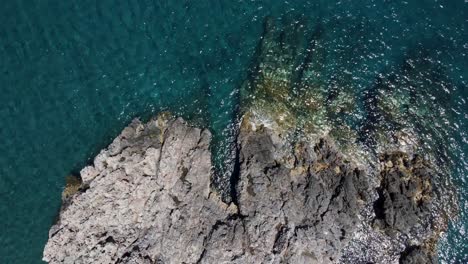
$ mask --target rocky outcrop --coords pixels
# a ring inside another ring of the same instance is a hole
[[[254,127],[247,119],[243,120],[238,141],[239,158],[232,204],[225,204],[210,186],[212,171],[210,159],[210,131],[189,126],[183,119],[161,115],[144,124],[135,119],[112,143],[95,158],[94,164],[81,170],[82,189],[65,200],[58,223],[52,227],[44,253],[44,260],[50,263],[340,263],[356,263],[366,261],[389,263],[410,259],[428,258],[428,252],[423,250],[425,239],[433,234],[429,215],[432,197],[430,178],[422,162],[416,158],[410,160],[397,154],[382,157],[381,186],[374,188],[369,184],[370,174],[341,155],[329,139],[322,139],[316,142],[300,141],[292,145],[268,127]],[[400,233],[407,235],[412,233],[411,244],[398,237]]]
[[[53,263],[131,263],[135,260],[139,263],[152,263],[158,260],[182,262],[197,262],[205,249],[204,237],[209,235],[218,219],[224,219],[233,207],[221,206],[214,196],[210,197],[210,178],[211,168],[209,147],[210,133],[206,130],[190,127],[180,119],[166,119],[162,116],[144,125],[135,119],[107,149],[102,151],[94,160],[94,165],[84,168],[81,172],[81,177],[86,188],[72,197],[61,211],[59,222],[50,230],[50,238],[44,252],[44,260]]]
[[[288,23],[284,30],[268,19],[249,78],[241,86],[241,116],[230,132],[226,171],[217,175],[212,162],[213,148],[210,131],[192,126],[182,119],[163,114],[145,123],[135,120],[79,174],[82,181],[70,180],[64,192],[63,203],[58,222],[51,228],[43,259],[50,263],[430,263],[435,262],[436,244],[447,224],[453,202],[441,203],[443,190],[434,184],[446,171],[440,157],[424,148],[421,142],[426,136],[417,121],[422,116],[427,117],[427,108],[436,108],[436,103],[429,105],[413,104],[414,100],[422,100],[424,93],[407,93],[405,88],[398,87],[398,79],[381,80],[363,99],[364,110],[357,109],[358,99],[350,86],[343,83],[324,83],[322,29],[317,29],[308,40],[300,23]],[[404,71],[416,75],[418,70],[411,68]]]
[[[370,198],[367,192],[365,173],[351,164],[339,154],[331,143],[324,139],[317,142],[299,142],[293,146],[283,140],[271,130],[263,127],[257,130],[251,130],[245,125],[240,134],[240,169],[238,189],[239,212],[244,218],[247,228],[248,240],[251,246],[252,256],[247,263],[265,263],[273,261],[273,263],[335,263],[340,259],[342,250],[347,246],[359,220],[359,211]]]

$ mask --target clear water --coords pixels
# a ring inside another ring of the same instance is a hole
[[[440,245],[439,255],[442,263],[468,263],[468,165],[466,161],[468,152],[468,90],[467,86],[468,70],[468,4],[464,0],[430,1],[299,1],[210,0],[192,1],[135,0],[119,1],[69,1],[47,0],[41,1],[4,0],[0,9],[0,152],[0,263],[39,263],[49,228],[57,214],[66,175],[80,169],[102,148],[106,146],[134,116],[146,117],[163,110],[168,110],[212,128],[220,142],[232,119],[237,103],[236,91],[246,75],[262,31],[264,17],[296,17],[310,29],[320,24],[327,33],[325,38],[326,54],[326,79],[341,80],[360,93],[370,89],[379,74],[399,73],[398,66],[418,47],[423,47],[431,61],[443,68],[443,76],[453,84],[440,96],[448,99],[449,105],[430,114],[436,117],[450,111],[450,118],[444,120],[442,137],[448,140],[449,160],[454,172],[451,176],[457,184],[461,210],[458,221],[452,223],[448,235]]]

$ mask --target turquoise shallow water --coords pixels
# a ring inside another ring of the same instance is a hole
[[[0,263],[39,263],[49,228],[59,209],[61,192],[67,174],[78,171],[102,148],[106,146],[134,116],[147,117],[161,110],[169,110],[210,127],[220,140],[231,122],[237,103],[236,91],[246,75],[262,31],[262,23],[266,16],[295,18],[311,29],[320,25],[326,33],[325,79],[352,85],[357,94],[371,88],[377,76],[399,72],[401,61],[423,50],[425,55],[442,69],[439,73],[453,84],[440,96],[449,103],[431,114],[451,113],[441,126],[441,137],[448,140],[449,160],[459,193],[461,214],[457,222],[452,223],[448,235],[440,246],[440,258],[443,263],[468,263],[468,189],[466,156],[468,152],[468,87],[468,35],[467,31],[468,5],[464,0],[438,1],[412,1],[396,3],[388,1],[240,1],[154,1],[138,0],[118,1],[37,1],[4,0],[0,9],[0,132]]]

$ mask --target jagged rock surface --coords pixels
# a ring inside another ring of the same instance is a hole
[[[143,124],[137,120],[133,121],[110,146],[95,158],[94,164],[81,170],[81,190],[65,200],[57,223],[51,228],[48,242],[44,251],[44,260],[50,263],[363,263],[371,261],[375,263],[417,263],[431,258],[424,241],[434,233],[431,220],[427,216],[431,206],[432,195],[429,175],[420,161],[396,155],[383,156],[381,169],[376,172],[381,179],[381,186],[370,185],[373,172],[359,168],[339,153],[329,139],[321,139],[315,142],[300,139],[293,144],[283,139],[280,134],[266,127],[254,127],[244,119],[238,139],[239,158],[233,183],[236,187],[231,194],[233,203],[224,204],[211,185],[210,131],[192,127],[181,119],[160,117]],[[405,240],[399,236],[403,232],[415,235]]]
[[[84,168],[81,173],[84,184],[88,186],[84,192],[75,194],[66,207],[62,209],[59,222],[52,229],[44,254],[44,260],[53,263],[152,263],[156,261],[193,263],[200,259],[206,249],[206,239],[211,233],[218,220],[227,218],[230,208],[219,203],[216,199],[210,196],[210,175],[211,169],[209,145],[211,135],[208,131],[188,126],[180,119],[166,121],[154,120],[145,125],[136,120],[105,150],[96,157],[94,165]]]
[[[325,139],[315,142],[300,142],[292,147],[267,127],[254,131],[243,128],[240,135],[240,182],[238,186],[240,215],[242,215],[247,228],[246,233],[252,249],[252,256],[247,260],[251,263],[334,263],[340,259],[342,248],[347,245],[359,219],[359,212],[364,200],[369,200],[366,183],[363,172],[349,164]]]

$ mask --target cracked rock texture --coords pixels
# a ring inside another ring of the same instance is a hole
[[[232,182],[231,204],[224,203],[211,185],[212,169],[209,146],[211,135],[209,131],[193,127],[180,118],[161,115],[145,123],[135,120],[104,150],[95,158],[94,163],[81,171],[79,188],[71,186],[76,192],[67,191],[58,222],[51,228],[43,259],[51,263],[431,263],[434,251],[431,247],[438,238],[435,221],[431,216],[433,196],[430,171],[422,160],[399,153],[381,155],[381,168],[371,169],[359,167],[339,153],[330,139],[322,138],[314,142],[300,139],[292,143],[283,139],[280,134],[269,128],[252,124],[246,118],[242,121],[237,142],[238,158]],[[378,187],[370,179],[380,178]]]

